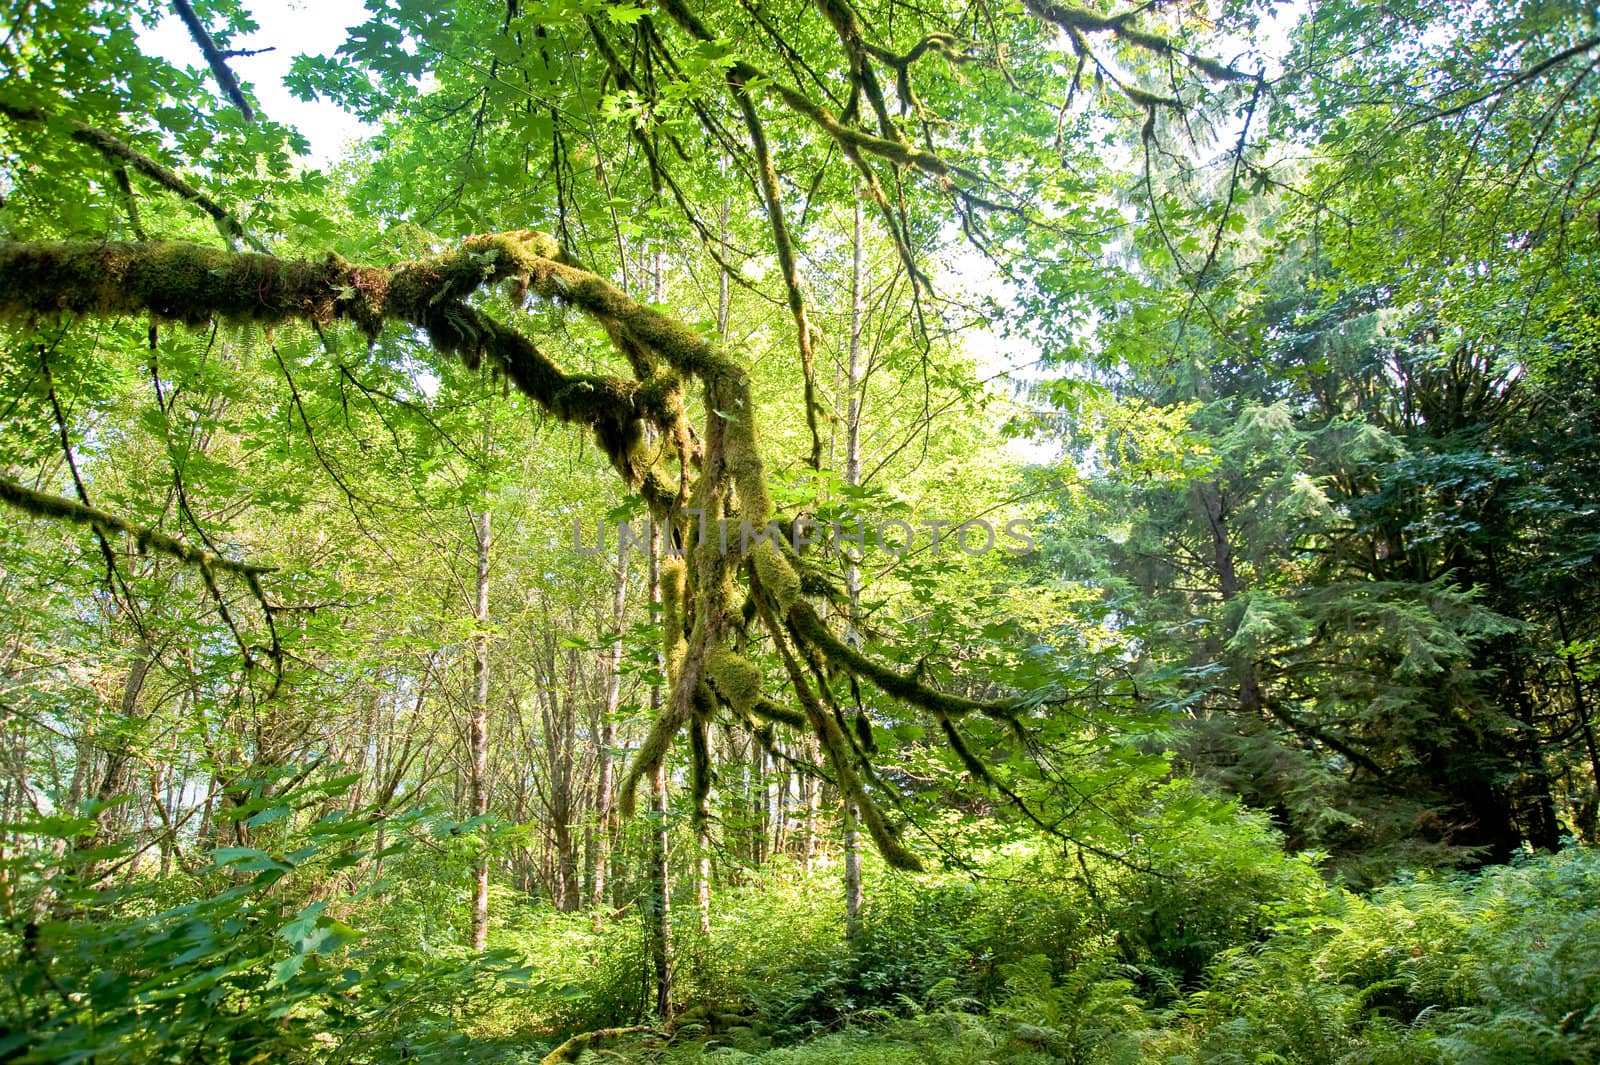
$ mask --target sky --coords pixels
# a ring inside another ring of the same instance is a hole
[[[323,167],[340,157],[347,142],[362,135],[362,124],[329,101],[307,102],[293,98],[283,86],[294,56],[304,54],[331,55],[344,41],[348,27],[365,21],[368,16],[362,0],[251,0],[248,6],[261,29],[232,43],[235,50],[275,49],[260,55],[233,57],[228,63],[266,116],[297,128],[311,143],[310,164]],[[177,15],[169,14],[140,37],[144,47],[178,65],[205,69],[205,60]]]

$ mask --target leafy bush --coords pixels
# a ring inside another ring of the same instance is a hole
[[[1164,788],[1151,808],[1137,861],[1148,866],[1146,872],[1101,863],[1105,883],[1097,893],[1110,932],[1128,963],[1167,971],[1178,983],[1192,986],[1220,952],[1262,940],[1286,921],[1316,911],[1327,891],[1315,869],[1314,856],[1285,857],[1279,836],[1262,816],[1239,809],[1235,804],[1209,797],[1191,783],[1179,781]]]
[[[12,912],[18,914],[1,942],[4,995],[0,1059],[19,1062],[113,1065],[200,1061],[261,1062],[383,1061],[403,1052],[414,1060],[461,1061],[470,1005],[523,973],[506,954],[436,959],[390,948],[344,921],[383,889],[377,882],[357,889],[345,872],[372,855],[380,821],[376,812],[335,809],[349,778],[272,792],[273,781],[259,781],[226,813],[226,821],[249,828],[253,845],[217,847],[208,868],[164,880],[136,879],[116,891],[100,889],[97,872],[128,858],[124,848],[83,846],[93,831],[93,813],[45,816],[5,827],[31,843],[4,861],[6,882],[16,886]],[[381,822],[395,854],[425,835],[447,835],[452,827],[417,811]]]

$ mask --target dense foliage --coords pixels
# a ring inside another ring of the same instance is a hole
[[[366,123],[335,166],[313,166],[291,115],[263,114],[250,64],[317,11],[236,0],[3,2],[0,23],[0,1063],[761,1061],[780,1062],[1589,1062],[1600,1058],[1600,597],[1600,289],[1596,289],[1600,19],[1576,2],[1111,3],[685,0],[372,0],[335,54],[294,57],[284,85]]]

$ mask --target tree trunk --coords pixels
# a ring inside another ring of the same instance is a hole
[[[1578,817],[1580,830],[1589,842],[1595,842],[1595,812],[1600,803],[1600,748],[1597,743],[1583,681],[1579,673],[1577,661],[1570,650],[1572,644],[1563,609],[1557,603],[1555,612],[1559,635],[1565,650],[1564,666],[1571,689],[1574,710],[1578,726],[1585,743],[1591,774],[1591,787],[1589,795],[1579,806],[1585,815]]]
[[[487,781],[489,683],[489,635],[488,628],[490,551],[492,538],[490,513],[486,511],[471,516],[476,544],[476,575],[474,617],[476,628],[473,643],[473,692],[470,729],[469,808],[472,818],[487,815],[489,801]],[[489,861],[486,840],[474,867],[474,889],[471,913],[471,944],[474,950],[485,950],[487,942],[488,915]]]
[[[668,841],[666,771],[664,764],[657,767],[652,775],[652,812],[649,903],[649,916],[651,927],[651,950],[656,989],[655,1011],[663,1018],[671,1018],[673,1011],[673,949],[670,918],[670,873]]]
[[[655,1010],[663,1018],[671,1018],[673,1006],[673,964],[670,919],[670,874],[668,840],[666,768],[664,761],[655,768],[651,778],[651,811],[647,871],[646,916],[656,993]],[[663,544],[660,526],[652,522],[650,561],[650,602],[658,608],[661,601],[660,564]],[[652,685],[651,700],[652,716],[660,713],[663,695],[660,681]],[[658,674],[664,674],[665,664],[658,650]]]
[[[1244,589],[1238,576],[1228,524],[1226,504],[1222,485],[1199,484],[1196,490],[1206,518],[1213,544],[1213,565],[1217,578],[1220,597],[1224,603],[1232,602]],[[1249,718],[1260,717],[1264,704],[1258,665],[1252,661],[1239,666],[1239,703],[1241,712]]]
[[[844,866],[846,913],[846,938],[853,940],[859,935],[861,925],[860,914],[864,899],[857,815],[854,804],[846,801],[844,806],[843,821]]]
[[[801,859],[802,873],[808,877],[812,871],[816,848],[817,796],[818,790],[816,780],[809,773],[800,778],[800,796],[802,809],[801,848]]]
[[[594,827],[595,834],[590,881],[590,904],[595,910],[595,925],[598,932],[605,899],[607,867],[611,855],[613,792],[614,786],[613,749],[616,743],[616,716],[620,708],[621,686],[621,667],[623,654],[622,631],[625,614],[627,585],[626,550],[619,545],[617,567],[612,600],[612,623],[613,641],[608,651],[604,701],[597,731],[597,770]]]
[[[702,937],[709,937],[711,929],[711,842],[709,827],[709,787],[696,793],[694,819],[696,847],[695,891],[699,928]],[[691,728],[696,730],[696,742],[699,749],[697,757],[704,757],[707,775],[711,770],[711,753],[709,727],[704,721],[691,722]]]
[[[136,742],[133,725],[138,715],[138,701],[153,660],[153,652],[148,643],[141,641],[124,683],[119,705],[119,727],[109,743],[104,745],[104,768],[93,792],[95,803],[92,827],[79,842],[80,848],[89,849],[105,844],[118,831],[124,812],[112,804],[117,797],[126,794],[134,784],[128,772],[131,759],[130,746]],[[87,884],[99,879],[99,862],[88,862],[80,873]],[[136,849],[127,866],[136,872],[140,852]],[[92,759],[96,745],[90,743],[88,753]],[[79,785],[75,766],[74,787]]]
[[[859,486],[861,479],[860,434],[863,400],[860,378],[864,313],[863,286],[864,271],[862,211],[859,189],[854,209],[852,234],[853,246],[851,284],[851,322],[845,384],[847,397],[845,427],[845,484],[854,487]],[[855,805],[845,798],[843,813],[843,840],[847,939],[854,939],[859,933],[863,892],[860,843]],[[854,646],[859,642],[858,628],[861,588],[859,568],[855,559],[846,554],[844,572],[849,608],[845,639]]]

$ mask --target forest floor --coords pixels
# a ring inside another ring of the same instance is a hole
[[[724,899],[709,942],[687,928],[677,950],[680,1011],[670,1033],[633,1033],[600,1043],[581,1060],[644,1062],[750,1061],[782,1065],[1042,1065],[1046,1063],[1295,1063],[1600,1062],[1600,851],[1580,848],[1467,874],[1407,874],[1364,894],[1324,884],[1305,861],[1248,846],[1222,868],[1196,863],[1181,876],[1096,900],[1069,878],[995,875],[979,887],[951,876],[881,879],[861,935],[849,944],[838,937],[830,881],[794,875],[734,892]],[[575,1060],[547,1054],[569,1033],[631,1020],[641,990],[637,940],[554,916],[505,935],[535,954],[533,992],[514,1010],[495,1007],[482,1018],[484,1060]]]

